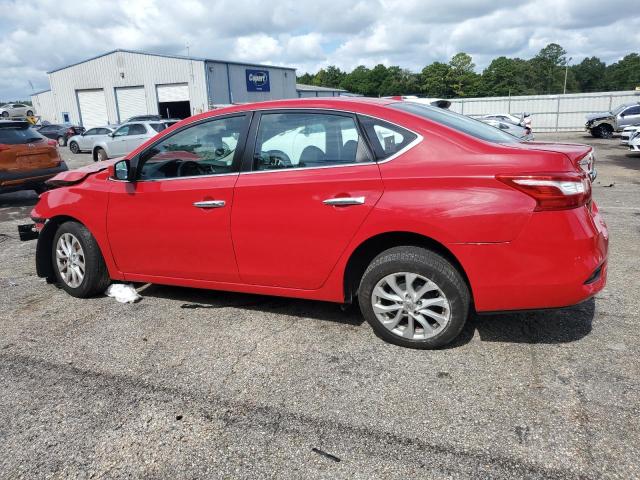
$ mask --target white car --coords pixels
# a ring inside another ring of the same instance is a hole
[[[116,129],[113,133],[109,134],[103,139],[96,141],[93,146],[92,151],[94,161],[103,161],[111,158],[123,156],[127,154],[149,139],[153,137],[166,128],[166,124],[160,121],[141,121],[124,124]]]
[[[521,139],[525,141],[529,141],[534,140],[534,136],[532,132],[527,133],[526,129],[522,126],[513,124],[509,122],[490,119],[485,119],[484,117],[479,120],[487,124],[506,132]]]
[[[90,129],[79,135],[72,136],[68,141],[68,145],[71,152],[75,154],[83,152],[92,152],[95,142],[105,139],[118,128],[118,126],[106,125],[107,126],[95,127]]]
[[[6,104],[0,106],[0,116],[4,118],[32,116],[34,114],[34,110],[32,106],[16,103]]]
[[[478,119],[482,121],[491,120],[505,122],[515,125],[523,126],[523,119],[519,117],[512,115],[508,113],[501,113],[497,114],[484,115]]]
[[[633,152],[640,152],[640,130],[637,130],[636,132],[632,134],[629,140],[628,144],[629,146],[629,150]]]
[[[621,133],[620,138],[621,144],[627,146],[631,137],[635,132],[640,131],[640,125],[631,125],[633,126],[628,126],[623,129]]]

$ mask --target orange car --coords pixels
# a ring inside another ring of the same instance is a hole
[[[0,120],[0,193],[19,190],[32,189],[39,193],[46,190],[44,182],[59,173],[67,170],[66,164],[60,157],[55,141],[47,139],[35,130],[29,122],[23,121]]]

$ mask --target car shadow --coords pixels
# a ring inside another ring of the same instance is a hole
[[[480,341],[491,342],[542,344],[558,344],[575,342],[585,337],[591,332],[593,319],[595,315],[595,300],[591,299],[578,305],[567,308],[483,315],[473,315],[465,328],[478,333]]]
[[[167,286],[152,284],[139,293],[143,296],[169,299],[181,302],[180,308],[187,309],[206,309],[233,308],[279,314],[358,326],[365,322],[356,306],[350,306],[343,310],[339,304],[309,300],[219,291]]]
[[[576,342],[591,333],[593,319],[595,314],[595,300],[591,299],[576,306],[560,309],[481,315],[473,314],[456,340],[443,348],[447,349],[460,347],[468,343],[477,335],[481,341],[490,342],[540,344],[558,344]],[[358,326],[362,324],[364,320],[356,304],[345,309],[334,303],[289,298],[166,286],[151,284],[140,293],[144,296],[175,300],[181,303],[180,307],[186,309],[202,309],[235,308],[253,311],[258,311]]]
[[[34,191],[28,190],[9,193],[0,194],[0,221],[5,221],[19,219],[27,217],[35,204],[38,202],[38,196]]]

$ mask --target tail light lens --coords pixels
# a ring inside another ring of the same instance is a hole
[[[10,149],[10,145],[0,144],[0,152],[2,152],[2,151]]]
[[[50,139],[47,140],[47,145],[50,146],[56,146],[57,148],[58,144],[57,141]]]
[[[535,211],[561,210],[580,207],[588,204],[591,199],[591,183],[585,173],[578,173],[569,172],[565,173],[553,173],[522,175],[497,175],[496,179],[528,195],[536,200],[537,204]]]
[[[73,128],[69,128],[67,131],[67,134],[70,135],[74,135],[75,133],[75,132]]]

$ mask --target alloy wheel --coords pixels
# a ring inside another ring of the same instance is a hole
[[[58,240],[56,247],[56,263],[60,276],[67,285],[72,288],[77,288],[82,284],[85,274],[85,256],[81,245],[77,237],[70,233],[64,233]]]
[[[58,137],[57,141],[59,146],[63,146],[65,145],[65,141],[64,137]]]
[[[386,276],[379,281],[374,288],[371,295],[371,303],[375,314],[378,320],[383,326],[396,335],[411,340],[423,340],[436,336],[448,325],[451,319],[451,309],[449,300],[437,284],[422,275],[408,272],[398,272]]]

